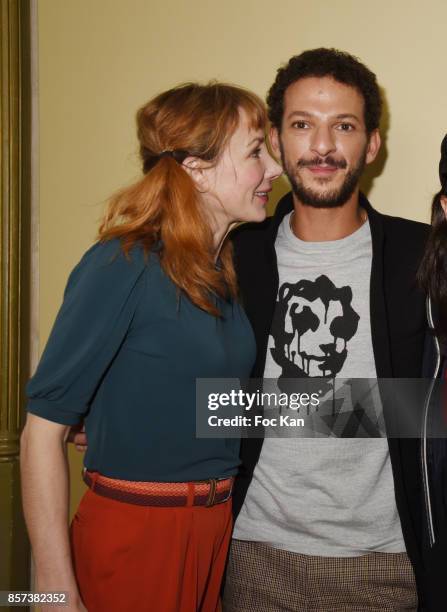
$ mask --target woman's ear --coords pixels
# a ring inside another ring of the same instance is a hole
[[[205,193],[209,188],[209,176],[208,176],[210,168],[202,159],[193,156],[189,156],[183,160],[182,165],[183,169],[188,173],[193,180],[197,187],[200,193]]]
[[[447,196],[442,195],[440,199],[440,202],[443,209],[445,215],[447,220]]]

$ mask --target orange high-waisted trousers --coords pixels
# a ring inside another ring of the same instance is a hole
[[[220,590],[232,528],[231,500],[213,506],[151,507],[135,505],[107,498],[87,490],[71,525],[71,539],[74,568],[81,596],[89,612],[215,612],[220,609]]]

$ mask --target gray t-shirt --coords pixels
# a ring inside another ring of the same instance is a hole
[[[356,556],[375,551],[386,552],[404,552],[405,547],[395,501],[393,480],[387,440],[382,438],[365,439],[331,438],[284,439],[266,438],[242,509],[236,523],[233,538],[264,542],[278,548],[305,554],[325,556]],[[290,215],[286,215],[280,226],[275,244],[278,262],[279,282],[278,298],[268,346],[264,378],[277,378],[281,376],[328,376],[340,378],[375,378],[376,374],[371,335],[369,304],[372,247],[369,223],[365,223],[354,233],[340,240],[324,242],[305,242],[295,237],[290,227]]]

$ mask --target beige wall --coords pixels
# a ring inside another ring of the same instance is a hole
[[[369,194],[374,205],[381,211],[427,221],[430,197],[437,188],[437,168],[440,139],[447,130],[446,32],[447,4],[444,0],[417,1],[413,0],[321,0],[312,4],[303,0],[188,0],[39,0],[40,162],[40,342],[42,349],[59,305],[67,274],[93,239],[103,203],[110,193],[139,172],[133,115],[137,107],[158,91],[183,81],[216,78],[242,84],[264,95],[274,78],[277,67],[295,53],[317,46],[335,46],[357,55],[378,75],[390,108],[388,135],[382,161],[386,161]],[[73,461],[74,504],[79,496],[79,457]],[[285,191],[284,183],[276,192]]]

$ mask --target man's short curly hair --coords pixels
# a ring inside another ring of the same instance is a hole
[[[368,135],[379,126],[382,108],[382,100],[375,74],[371,71],[355,57],[347,53],[334,49],[322,48],[305,51],[298,56],[293,56],[286,65],[278,69],[276,78],[268,93],[267,100],[269,118],[273,126],[280,131],[284,112],[284,97],[286,89],[292,84],[303,78],[312,77],[332,77],[335,81],[355,88],[362,96],[364,100],[364,119]]]

